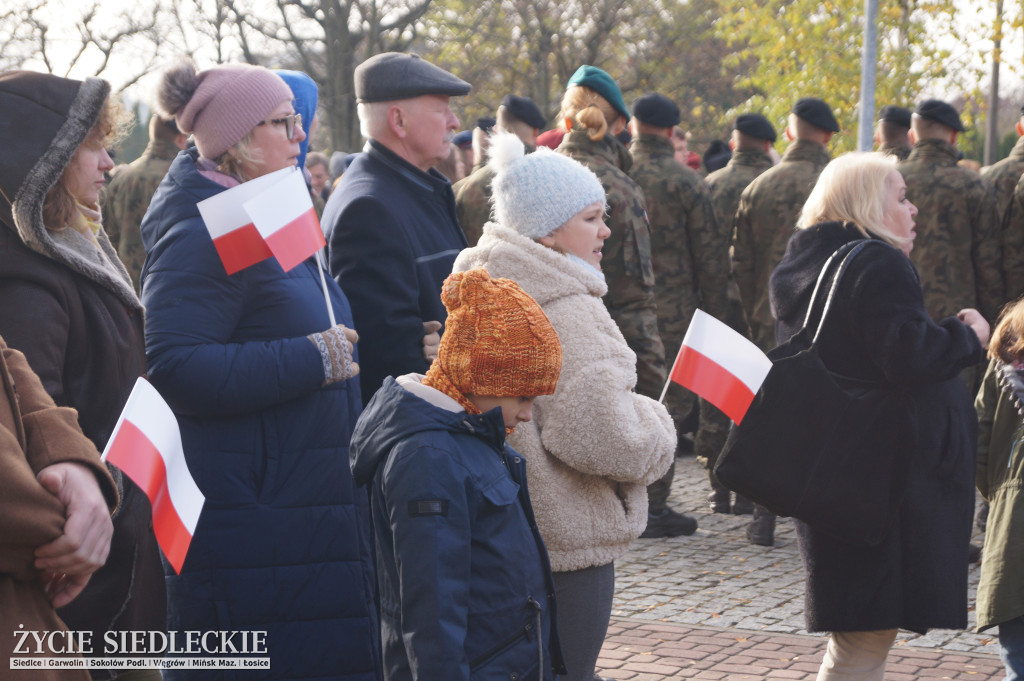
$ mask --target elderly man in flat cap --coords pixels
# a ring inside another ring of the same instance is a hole
[[[953,315],[966,308],[976,308],[992,323],[1006,300],[1001,257],[1001,236],[998,206],[993,188],[975,172],[957,165],[960,155],[956,146],[957,134],[964,131],[959,115],[950,104],[937,100],[927,100],[918,105],[911,119],[911,134],[914,144],[910,157],[898,166],[906,182],[906,196],[918,209],[914,247],[910,255],[920,274],[926,308],[934,320]]]
[[[459,222],[471,246],[475,245],[482,234],[484,224],[489,221],[491,212],[491,182],[495,173],[487,166],[485,158],[476,163],[471,174],[453,185]],[[540,110],[531,98],[509,94],[504,97],[496,113],[496,126],[499,131],[515,133],[522,141],[528,154],[536,149],[536,136],[548,124]]]
[[[348,296],[359,337],[362,396],[367,403],[388,375],[427,372],[436,330],[447,317],[439,296],[444,278],[451,272],[455,256],[468,244],[458,224],[451,184],[434,166],[449,155],[452,137],[459,124],[449,105],[450,97],[468,94],[471,85],[412,54],[386,53],[369,58],[355,69],[355,86],[361,130],[368,141],[363,152],[348,168],[326,205],[322,222],[327,235],[330,271]]]
[[[674,360],[695,311],[698,307],[720,319],[725,317],[727,304],[726,291],[729,274],[728,241],[722,237],[714,218],[709,192],[701,176],[675,159],[673,130],[680,120],[680,109],[672,100],[658,93],[647,93],[632,103],[630,129],[633,136],[630,146],[633,162],[627,173],[643,190],[650,224],[652,261],[656,275],[655,286],[658,331],[664,344],[667,364]],[[648,487],[649,515],[644,537],[658,537],[691,534],[698,527],[695,519],[672,510],[667,504],[674,466],[665,476]],[[694,393],[673,383],[669,387],[665,401],[681,435],[694,432],[698,407]]]
[[[839,126],[828,104],[818,98],[802,98],[795,103],[791,110],[786,131],[788,139],[793,140],[779,163],[759,176],[743,191],[734,221],[733,250],[733,272],[751,331],[751,339],[765,352],[775,347],[776,343],[773,319],[768,300],[769,276],[781,259],[789,238],[792,234],[800,211],[820,173],[830,160],[828,144]],[[760,507],[755,507],[753,521],[747,529],[748,539],[754,544],[772,546],[774,542],[775,515]]]
[[[911,123],[911,112],[907,109],[893,105],[887,105],[880,110],[874,136],[879,152],[894,156],[901,161],[906,159],[910,154],[912,143],[909,135]]]

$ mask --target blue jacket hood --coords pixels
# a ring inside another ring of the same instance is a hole
[[[501,453],[505,443],[505,429],[500,407],[483,414],[471,415],[464,411],[452,412],[432,404],[402,387],[393,377],[388,377],[365,408],[355,427],[349,451],[352,471],[356,483],[361,486],[371,481],[379,464],[385,459],[396,444],[416,433],[427,431],[445,431],[453,434],[477,436]]]

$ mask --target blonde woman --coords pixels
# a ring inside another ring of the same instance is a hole
[[[934,323],[925,309],[920,282],[908,256],[914,244],[916,207],[906,199],[904,180],[895,167],[895,159],[875,153],[851,153],[835,159],[822,172],[805,205],[784,256],[770,278],[770,295],[780,344],[801,328],[819,271],[836,249],[851,241],[874,238],[890,247],[872,246],[852,262],[839,287],[819,341],[820,357],[831,372],[863,382],[900,388],[915,407],[916,451],[908,452],[909,468],[898,517],[880,545],[867,547],[850,544],[796,521],[797,535],[806,573],[805,615],[807,630],[832,632],[818,676],[819,681],[849,680],[882,681],[886,656],[899,628],[923,633],[931,628],[963,629],[967,622],[967,555],[974,499],[973,483],[976,422],[969,395],[958,377],[960,370],[981,361],[990,328],[976,309]]]

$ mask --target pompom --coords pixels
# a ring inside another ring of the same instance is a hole
[[[193,96],[198,86],[196,65],[189,60],[182,60],[165,71],[162,78],[157,95],[157,107],[162,115],[169,118],[175,116],[186,106]]]
[[[510,164],[525,156],[525,146],[521,139],[515,134],[506,132],[495,132],[490,139],[488,167],[496,174],[503,172]]]

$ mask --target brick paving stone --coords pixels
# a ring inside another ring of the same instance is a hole
[[[824,650],[826,636],[805,632],[803,618],[804,577],[791,520],[779,519],[775,548],[755,547],[745,540],[744,527],[751,517],[709,513],[704,501],[708,485],[705,474],[692,458],[679,459],[669,505],[698,519],[700,528],[693,536],[635,541],[630,551],[616,562],[616,594],[608,634],[597,668],[618,681],[646,681],[681,678],[715,681],[752,680],[813,681]],[[936,630],[922,636],[901,630],[888,659],[887,681],[948,678],[957,681],[1001,681],[1003,674],[996,634],[965,631]],[[972,565],[969,574],[969,602],[973,608],[979,568]],[[969,625],[974,625],[974,612],[969,612]],[[977,534],[972,541],[983,541],[983,534]]]

